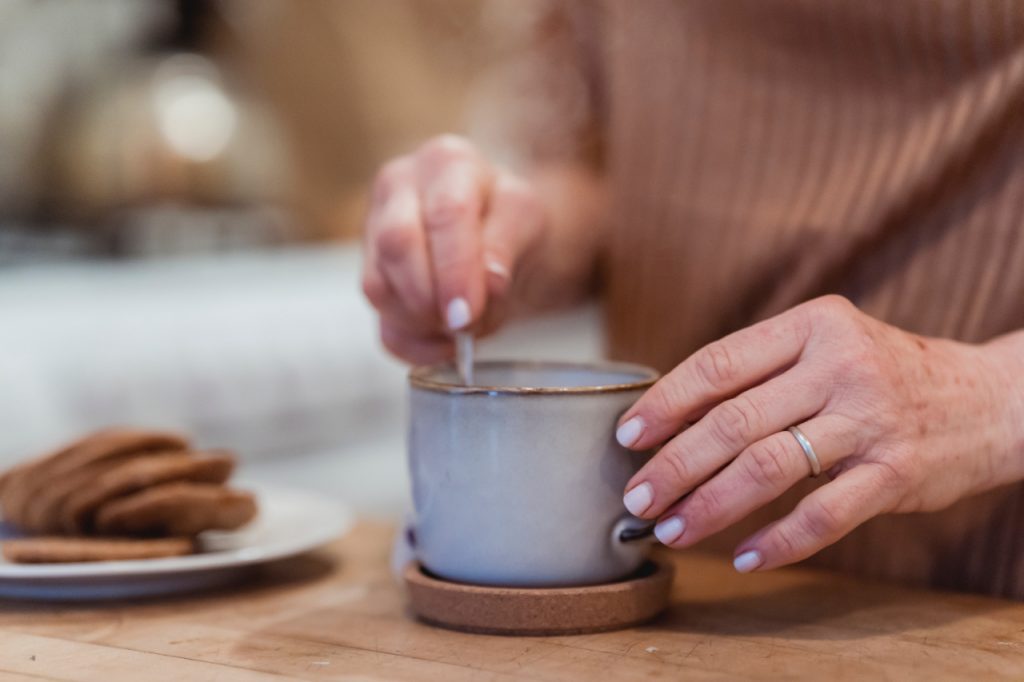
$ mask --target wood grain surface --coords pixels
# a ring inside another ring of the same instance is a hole
[[[1024,604],[978,597],[914,591],[859,581],[817,570],[791,569],[745,576],[736,574],[724,559],[692,552],[674,555],[677,575],[671,610],[652,624],[619,632],[546,638],[473,635],[441,630],[411,620],[387,566],[392,531],[388,526],[364,523],[345,539],[317,553],[269,565],[243,586],[202,595],[106,605],[64,605],[0,602],[0,679],[206,680],[319,679],[374,680],[530,680],[789,679],[1024,679]]]

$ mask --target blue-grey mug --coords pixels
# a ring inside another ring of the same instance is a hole
[[[527,587],[546,587],[597,584],[624,578],[641,566],[649,549],[649,525],[630,515],[621,504],[625,484],[650,455],[628,451],[616,442],[614,432],[618,418],[659,377],[655,369],[620,363],[581,364],[554,362],[481,361],[474,366],[474,386],[463,386],[451,364],[415,368],[410,374],[411,398],[409,457],[415,514],[412,530],[415,556],[426,569],[444,579],[476,584]]]

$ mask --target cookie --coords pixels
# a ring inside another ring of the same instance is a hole
[[[3,541],[2,554],[7,561],[15,563],[59,563],[113,561],[151,559],[186,555],[195,552],[195,544],[192,538],[131,539],[113,538],[39,537]]]
[[[84,488],[90,487],[94,481],[104,473],[130,460],[127,456],[120,456],[109,460],[94,462],[62,476],[52,478],[48,484],[40,487],[32,497],[24,502],[18,514],[16,523],[22,531],[38,534],[48,534],[58,532],[58,528],[52,528],[50,520],[56,515],[66,499]]]
[[[183,481],[218,484],[226,481],[234,468],[235,458],[227,451],[212,451],[205,456],[201,453],[181,453],[163,454],[121,462],[79,487],[67,496],[43,525],[49,533],[61,531],[68,534],[80,534],[90,529],[94,512],[103,504],[118,497],[128,495],[149,487],[175,481]]]
[[[175,434],[153,431],[119,428],[111,428],[94,433],[56,451],[17,466],[4,476],[0,497],[4,518],[14,524],[27,530],[35,530],[28,527],[27,505],[58,479],[75,471],[111,459],[160,451],[181,450],[187,447],[187,441]]]
[[[32,469],[65,456],[70,452],[80,447],[88,440],[105,432],[101,431],[72,442],[41,456],[24,461],[5,471],[0,477],[0,499],[2,499],[7,488],[11,485],[21,476]]]
[[[250,521],[256,515],[256,502],[251,494],[211,484],[176,482],[152,487],[125,497],[118,498],[101,505],[96,512],[94,524],[96,533],[114,535],[166,535],[171,536],[194,535],[207,530],[233,530]]]

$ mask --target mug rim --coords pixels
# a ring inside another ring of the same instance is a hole
[[[640,364],[610,361],[606,362],[540,361],[524,360],[483,360],[476,363],[476,367],[498,368],[512,368],[590,370],[605,372],[619,372],[640,375],[636,380],[617,384],[602,384],[590,386],[547,387],[500,386],[474,385],[470,386],[440,381],[433,378],[439,371],[456,369],[451,361],[414,367],[408,373],[409,384],[414,388],[449,394],[561,395],[602,394],[640,390],[652,386],[661,376],[657,370]]]

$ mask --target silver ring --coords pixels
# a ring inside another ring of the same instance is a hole
[[[811,468],[811,472],[810,477],[816,477],[820,475],[821,471],[821,464],[810,442],[797,426],[792,426],[787,429],[795,438],[802,449],[808,460]]]

